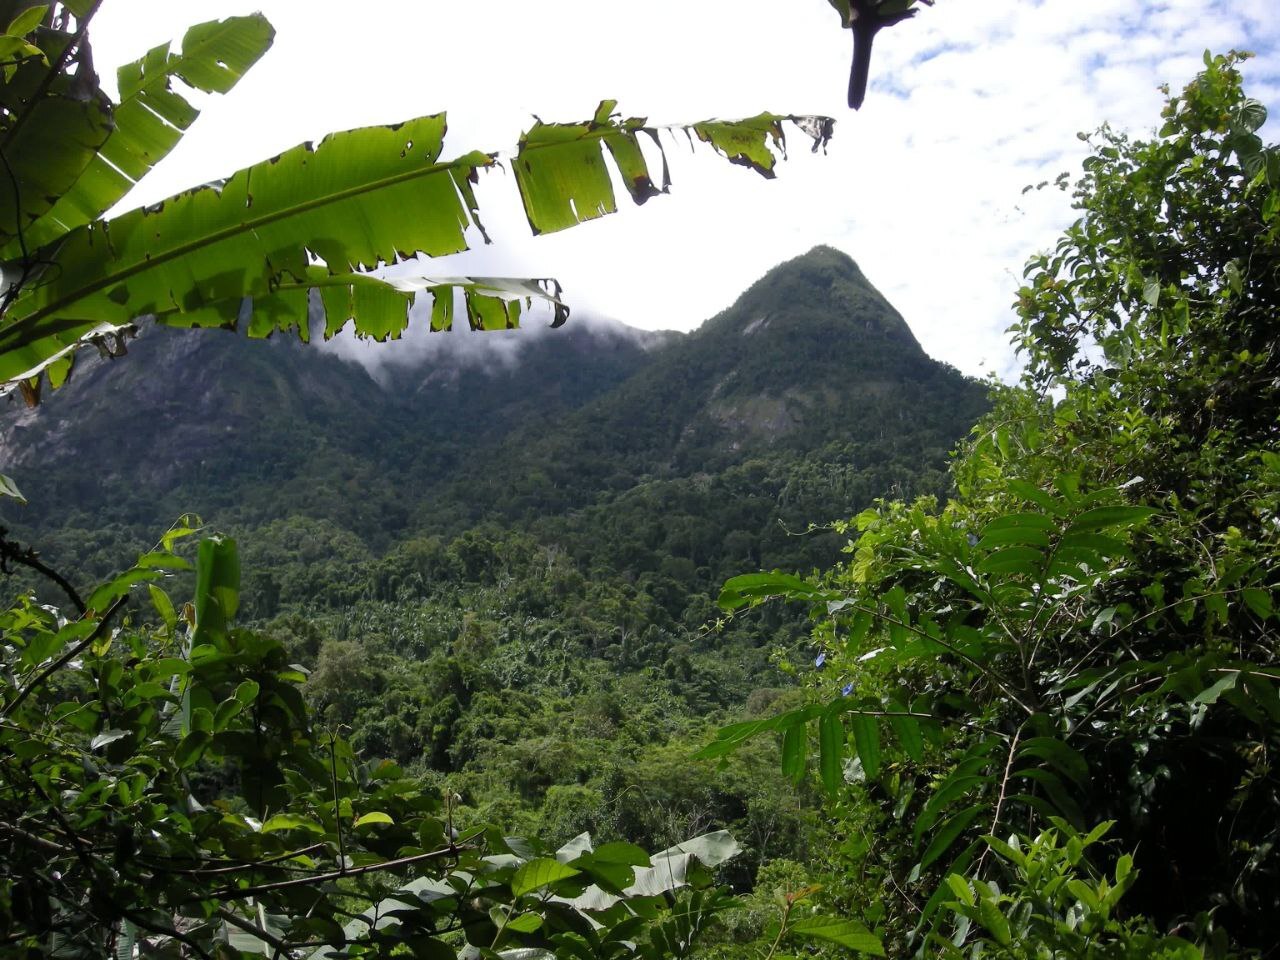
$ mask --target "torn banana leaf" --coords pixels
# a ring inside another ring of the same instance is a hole
[[[831,136],[834,121],[827,117],[762,114],[748,119],[732,121],[711,120],[673,128],[650,127],[643,118],[620,119],[613,111],[616,101],[602,101],[592,122],[575,124],[537,123],[520,138],[514,169],[530,226],[535,234],[555,232],[616,211],[616,200],[605,154],[606,150],[635,203],[641,204],[654,195],[667,192],[670,182],[665,151],[659,138],[660,129],[681,129],[707,143],[731,162],[749,167],[772,179],[778,155],[785,156],[784,122],[790,122],[812,139],[814,150],[824,146]],[[653,142],[662,163],[661,187],[656,186],[641,148],[641,135]]]
[[[473,189],[479,171],[495,165],[495,155],[477,152],[441,161],[446,124],[442,113],[387,127],[366,128],[330,135],[317,146],[306,143],[230,177],[107,221],[82,224],[24,261],[0,264],[5,282],[18,291],[0,322],[0,385],[30,379],[80,345],[118,330],[149,314],[170,325],[236,327],[247,309],[251,336],[292,329],[306,340],[311,289],[319,292],[329,334],[353,318],[357,335],[383,339],[400,335],[415,293],[445,286],[464,290],[468,323],[481,330],[516,326],[524,302],[531,296],[555,303],[557,327],[568,313],[548,282],[481,279],[443,282],[391,280],[368,276],[366,271],[419,254],[441,256],[464,251],[473,226],[486,241]],[[605,151],[637,204],[668,189],[669,180],[658,130],[637,119],[617,121],[607,100],[588,124],[538,124],[521,139],[515,162],[516,177],[534,233],[558,230],[616,209]],[[784,150],[783,123],[792,121],[821,147],[831,135],[829,118],[763,115],[743,121],[710,121],[685,127],[732,161],[771,175],[776,154]],[[443,330],[452,324],[452,295],[434,297],[431,326]],[[640,138],[650,138],[663,162],[659,185],[654,183]]]
[[[183,312],[175,310],[152,318],[159,324],[180,328],[221,328],[235,330],[244,325],[250,338],[265,338],[277,332],[295,332],[304,343],[310,341],[312,319],[318,316],[323,320],[325,340],[337,335],[350,321],[356,336],[381,341],[398,339],[407,328],[411,309],[418,297],[426,293],[431,299],[431,330],[444,332],[452,328],[456,293],[461,293],[470,329],[480,330],[518,329],[522,315],[539,301],[552,307],[552,328],[565,324],[571,311],[561,298],[561,286],[552,278],[462,277],[407,276],[384,278],[358,273],[331,275],[323,267],[311,267],[305,281],[283,284],[272,293],[242,302],[238,314],[247,318],[247,325],[231,320],[218,308]],[[0,398],[20,388],[29,407],[39,404],[41,372],[54,390],[62,386],[71,373],[76,348],[93,343],[105,357],[124,356],[124,340],[135,332],[135,325],[100,324],[77,337],[75,327],[55,340],[65,343],[59,351],[11,376],[7,364],[30,362],[30,351],[0,352],[0,371],[8,376],[0,386]]]
[[[278,332],[295,332],[304,341],[309,341],[311,320],[318,316],[323,319],[325,340],[332,338],[350,322],[357,337],[380,341],[399,339],[409,323],[410,310],[420,295],[428,294],[432,303],[432,330],[451,330],[455,293],[461,293],[472,330],[515,329],[522,314],[535,300],[553,306],[553,327],[562,326],[570,312],[560,297],[561,288],[554,279],[405,276],[386,278],[360,273],[330,274],[322,267],[311,267],[302,281],[282,284],[278,289],[241,306],[240,313],[248,316],[247,335],[260,339]],[[172,313],[155,318],[166,326],[239,328],[235,320],[228,322],[220,309]]]
[[[464,231],[477,220],[471,181],[479,168],[493,164],[492,156],[476,152],[441,163],[446,118],[437,114],[393,127],[369,128],[331,135],[317,146],[306,144],[235,174],[223,183],[204,186],[109,221],[98,221],[73,230],[39,258],[53,264],[20,291],[0,326],[0,383],[21,375],[102,325],[121,326],[144,314],[198,313],[198,325],[207,327],[211,310],[225,326],[237,322],[243,298],[268,298],[287,284],[306,280],[318,259],[338,274],[366,270],[420,251],[434,257],[468,249]],[[20,266],[4,265],[5,278],[19,272]]]
[[[171,52],[168,42],[152,49],[139,59],[118,69],[121,102],[110,111],[108,135],[75,180],[56,193],[59,198],[47,212],[26,226],[23,243],[33,250],[97,218],[123,199],[130,189],[173,149],[200,112],[173,87],[174,77],[205,93],[228,93],[271,45],[275,31],[261,13],[198,24],[186,30],[180,54]],[[0,259],[16,259],[21,253],[16,239],[0,252]]]
[[[33,90],[30,102],[19,96],[14,103],[0,102],[0,111],[19,110],[18,118],[0,136],[0,149],[7,164],[4,189],[0,190],[0,244],[20,255],[22,251],[35,249],[25,236],[54,204],[57,198],[72,188],[109,138],[112,128],[111,106],[102,98],[81,99],[71,95],[52,92],[38,96]],[[20,68],[14,80],[15,85],[26,69]]]

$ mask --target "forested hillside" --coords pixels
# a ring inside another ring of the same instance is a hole
[[[242,539],[271,564],[254,575],[247,601],[261,617],[292,607],[326,607],[366,594],[392,599],[408,577],[429,588],[432,569],[401,569],[406,552],[427,541],[524,533],[598,580],[645,581],[672,618],[681,619],[691,593],[700,612],[724,578],[749,567],[810,567],[834,561],[843,538],[827,533],[798,534],[883,496],[946,492],[945,457],[984,407],[983,389],[925,355],[901,318],[843,253],[821,248],[777,268],[694,334],[661,336],[591,323],[528,337],[513,361],[498,352],[461,364],[446,350],[432,366],[389,368],[379,384],[359,366],[288,341],[249,342],[235,336],[154,329],[132,342],[127,356],[90,367],[32,411],[12,400],[0,437],[19,485],[38,467],[42,496],[5,514],[11,528],[87,579],[107,574],[185,512]]]
[[[660,336],[590,323],[537,334],[469,334],[527,338],[512,361],[467,342],[473,361],[441,354],[435,366],[390,367],[375,382],[361,366],[298,344],[156,329],[133,341],[126,356],[91,366],[33,411],[11,403],[4,434],[19,485],[27,463],[49,478],[30,505],[6,507],[8,526],[81,583],[112,573],[188,511],[242,542],[243,613],[276,634],[312,673],[305,690],[320,716],[349,730],[356,748],[450,780],[486,817],[563,841],[584,829],[662,847],[710,825],[737,825],[751,848],[743,870],[778,846],[777,829],[798,841],[794,802],[759,762],[752,778],[737,769],[712,788],[687,758],[718,719],[766,706],[790,680],[770,660],[806,643],[803,617],[715,627],[718,585],[744,568],[817,568],[835,562],[847,537],[824,526],[887,495],[946,494],[946,457],[986,405],[983,388],[925,355],[901,318],[845,255],[820,247],[777,268],[693,334]],[[135,392],[128,416],[119,419],[116,391]]]

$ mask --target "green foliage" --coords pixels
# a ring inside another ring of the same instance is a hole
[[[231,625],[238,602],[238,556],[231,540],[199,544],[194,597],[180,616],[159,583],[189,565],[171,551],[188,531],[176,531],[131,570],[93,592],[80,616],[67,618],[51,607],[23,601],[0,618],[6,684],[0,704],[0,928],[9,947],[36,955],[99,956],[108,951],[184,949],[200,956],[262,954],[312,948],[329,957],[379,954],[401,943],[433,956],[451,956],[467,944],[486,949],[547,949],[559,954],[622,957],[683,955],[709,918],[729,903],[710,888],[712,869],[736,856],[739,847],[726,832],[707,834],[650,857],[630,843],[594,846],[585,833],[554,852],[475,824],[457,832],[452,794],[440,795],[389,761],[360,762],[345,739],[314,725],[299,688],[306,675],[289,661],[279,641]],[[120,618],[134,586],[148,585],[154,610]]]
[[[1167,105],[1159,138],[1140,143],[1103,129],[1075,196],[1082,215],[1053,252],[1029,262],[1014,331],[1030,362],[1022,385],[994,391],[995,408],[977,427],[953,470],[959,494],[940,508],[933,500],[882,503],[851,522],[850,560],[818,578],[775,573],[735,577],[725,585],[720,606],[734,614],[778,597],[806,604],[818,626],[818,702],[775,717],[724,728],[703,754],[717,757],[766,729],[783,731],[782,771],[803,776],[809,740],[817,739],[817,769],[830,792],[866,788],[913,829],[881,853],[884,868],[920,907],[889,917],[891,936],[925,953],[947,943],[947,956],[1201,956],[1205,947],[1223,956],[1226,931],[1241,948],[1268,948],[1279,936],[1269,898],[1277,880],[1277,782],[1269,762],[1279,731],[1274,615],[1279,500],[1273,472],[1278,404],[1275,331],[1280,165],[1255,134],[1266,112],[1242,93],[1234,56],[1206,59],[1206,71]],[[1127,855],[1090,847],[1098,834],[1076,835],[1104,820]],[[991,838],[1009,831],[1034,840],[1029,855]],[[1162,939],[1175,928],[1197,942]]]
[[[1122,919],[1121,900],[1139,877],[1128,854],[1116,858],[1113,880],[1097,874],[1090,864],[1091,847],[1107,834],[1111,824],[1105,823],[1082,835],[1060,819],[1050,818],[1054,825],[1026,844],[1015,834],[1006,842],[990,836],[982,839],[999,858],[1008,876],[1006,890],[997,882],[951,874],[944,879],[954,900],[944,905],[960,919],[952,940],[931,937],[938,956],[959,958],[992,956],[1038,960],[1045,957],[1190,960],[1226,955],[1226,939],[1220,929],[1214,932],[1207,952],[1180,937],[1159,935],[1144,918]]]

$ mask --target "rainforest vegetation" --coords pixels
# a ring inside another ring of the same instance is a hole
[[[1280,525],[1276,319],[1280,296],[1280,154],[1258,138],[1267,111],[1242,90],[1238,55],[1206,56],[1203,73],[1167,98],[1158,134],[1140,140],[1103,128],[1073,189],[1078,218],[1053,248],[1025,264],[1011,333],[1026,364],[1019,383],[979,385],[925,356],[903,321],[850,259],[825,247],[778,267],[697,332],[646,342],[568,325],[531,343],[519,369],[442,387],[408,379],[389,391],[343,361],[297,345],[173,327],[246,326],[251,336],[355,326],[371,337],[398,332],[421,294],[433,327],[452,324],[453,284],[388,285],[362,270],[407,248],[440,254],[461,241],[448,225],[476,215],[469,185],[491,155],[441,161],[443,117],[413,121],[416,155],[384,130],[354,131],[284,156],[294,179],[257,167],[159,210],[99,220],[196,117],[171,81],[226,91],[270,45],[271,28],[258,16],[203,25],[123,71],[119,104],[90,88],[85,28],[96,5],[80,2],[16,12],[6,33],[2,146],[16,192],[0,199],[5,286],[0,373],[36,413],[5,429],[0,745],[0,944],[15,957],[714,957],[1219,958],[1275,955],[1280,798],[1275,596]],[[518,183],[535,230],[571,227],[579,210],[614,208],[607,175],[558,176],[585,156],[615,163],[639,193],[659,193],[635,144],[646,130],[604,105],[591,122],[536,126],[521,140]],[[457,289],[472,327],[507,327],[540,298],[563,320],[554,285],[467,278]],[[719,153],[769,171],[782,116],[689,127]],[[359,197],[388,214],[368,235],[314,241]],[[314,160],[349,178],[326,199],[300,171]],[[152,316],[125,358],[81,357],[92,341],[115,353],[141,314]],[[249,180],[273,225],[242,223]],[[118,383],[137,401],[132,413],[100,401]],[[179,381],[208,401],[165,405]],[[202,248],[194,222],[218,234]]]

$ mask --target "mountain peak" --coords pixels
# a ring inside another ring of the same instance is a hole
[[[922,349],[902,317],[866,277],[853,259],[844,252],[826,245],[820,245],[773,268],[743,293],[733,306],[707,323],[703,329],[714,335],[718,333],[750,334],[768,325],[794,327],[798,324],[824,336],[851,337],[866,341],[876,340],[913,356],[924,356]]]

